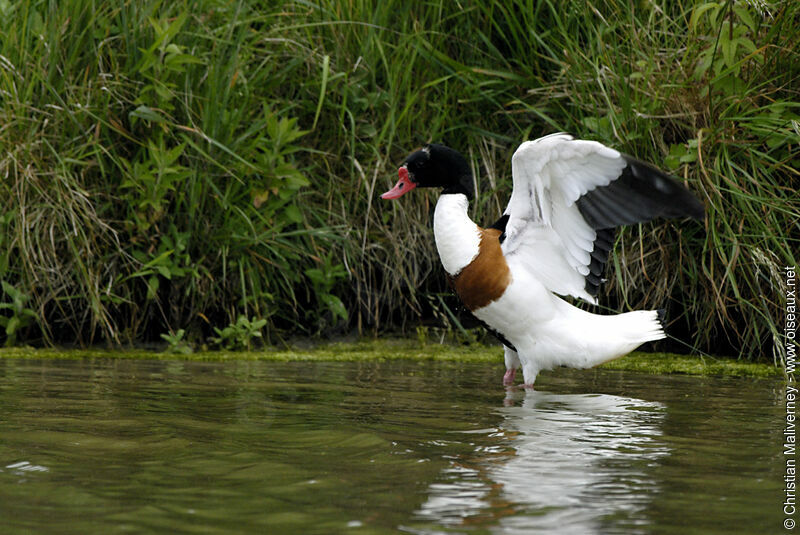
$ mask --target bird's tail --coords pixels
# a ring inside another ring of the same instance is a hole
[[[584,324],[584,330],[586,343],[589,349],[583,357],[580,367],[593,367],[625,355],[646,342],[665,338],[663,309],[650,311],[637,311],[614,315],[591,315]]]

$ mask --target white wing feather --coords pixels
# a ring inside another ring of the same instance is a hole
[[[596,233],[586,222],[575,203],[581,196],[598,187],[607,185],[620,176],[626,163],[620,152],[593,141],[575,140],[567,134],[554,134],[521,144],[512,158],[513,193],[504,214],[509,215],[502,249],[507,258],[515,264],[523,266],[550,290],[561,295],[570,295],[595,303],[596,299],[585,290],[585,277],[588,273]]]

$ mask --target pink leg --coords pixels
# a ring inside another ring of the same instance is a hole
[[[514,368],[509,368],[505,373],[503,379],[503,383],[505,386],[509,386],[514,384],[515,375],[516,373],[516,369]]]

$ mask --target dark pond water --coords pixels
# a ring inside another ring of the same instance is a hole
[[[502,366],[406,362],[376,363],[310,363],[141,361],[96,359],[39,361],[0,359],[0,533],[75,534],[142,533],[412,533],[613,533],[747,534],[784,532],[783,383],[778,381],[657,376],[609,371],[560,371],[540,376],[536,391],[505,391],[500,384]]]

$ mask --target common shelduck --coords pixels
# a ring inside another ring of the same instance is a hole
[[[613,315],[598,315],[579,309],[558,296],[571,296],[595,304],[603,270],[613,244],[615,227],[658,218],[704,217],[704,205],[680,183],[654,167],[594,141],[578,140],[561,132],[523,143],[512,156],[513,193],[501,218],[485,229],[472,222],[466,211],[476,185],[468,163],[460,153],[441,144],[429,144],[408,156],[398,171],[399,182],[381,198],[395,200],[418,186],[443,188],[435,208],[433,225],[436,247],[450,283],[465,307],[497,334],[504,344],[506,371],[503,382],[510,386],[521,364],[525,387],[532,387],[538,372],[558,366],[586,368],[623,356],[645,342],[665,338],[660,311],[636,311]]]

